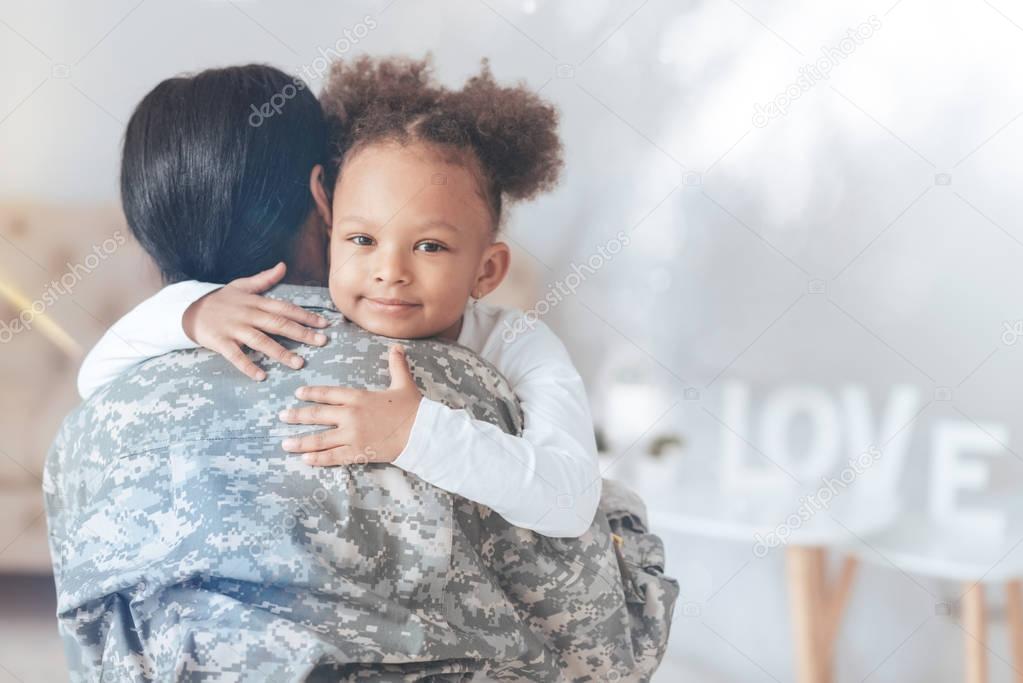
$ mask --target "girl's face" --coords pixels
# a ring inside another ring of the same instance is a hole
[[[491,216],[473,172],[459,164],[445,161],[435,150],[422,144],[371,143],[345,161],[333,194],[329,284],[331,298],[344,316],[369,332],[396,338],[419,338],[437,336],[455,341],[461,328],[461,316],[471,293],[482,296],[497,287],[507,270],[509,252],[506,244],[493,241]]]

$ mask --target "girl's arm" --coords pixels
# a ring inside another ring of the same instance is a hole
[[[301,367],[302,359],[266,335],[275,334],[310,344],[323,345],[327,338],[302,325],[322,327],[328,323],[324,318],[291,303],[266,298],[258,295],[278,282],[285,273],[285,265],[279,264],[252,277],[236,279],[227,285],[190,281],[169,285],[141,303],[114,324],[86,356],[78,375],[78,390],[84,400],[136,364],[171,351],[202,346],[224,355],[233,365],[254,379],[262,379],[266,374],[246,356],[241,347],[245,345],[294,368]]]
[[[453,409],[423,396],[406,447],[392,463],[443,489],[490,507],[513,525],[555,537],[579,537],[591,526],[600,498],[602,486],[592,420],[583,382],[559,338],[541,322],[535,328],[504,347],[497,367],[509,378],[524,410],[524,429],[521,437],[511,436],[490,423],[473,419],[466,411]]]

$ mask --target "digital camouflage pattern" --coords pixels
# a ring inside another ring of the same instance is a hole
[[[58,597],[58,618],[73,681],[632,681],[648,680],[665,651],[678,585],[663,574],[663,543],[646,529],[643,502],[615,482],[604,480],[601,505],[590,530],[578,539],[551,538],[513,526],[486,507],[445,492],[392,465],[369,462],[334,468],[313,468],[279,447],[283,437],[316,428],[281,423],[277,412],[299,402],[292,393],[304,384],[337,384],[380,390],[388,385],[387,348],[394,341],[368,333],[340,317],[323,288],[279,285],[269,294],[316,310],[331,320],[326,347],[296,347],[307,363],[299,372],[268,363],[266,381],[252,383],[216,354],[202,349],[167,354],[142,364],[101,390],[67,417],[46,461],[44,489]],[[523,415],[509,386],[495,368],[464,347],[437,340],[409,340],[407,354],[416,382],[426,395],[518,435]]]

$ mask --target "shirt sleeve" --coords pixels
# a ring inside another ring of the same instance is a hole
[[[602,483],[591,416],[584,385],[559,339],[545,327],[515,341],[515,357],[510,362],[518,372],[506,373],[525,413],[522,437],[512,436],[493,424],[472,418],[465,410],[458,410],[424,397],[420,404],[406,447],[393,464],[436,486],[491,508],[510,523],[550,537],[577,537],[588,531],[600,500]]]
[[[169,285],[141,303],[118,320],[101,338],[86,356],[79,371],[77,382],[79,392],[84,400],[129,368],[148,359],[176,350],[192,348],[200,346],[185,334],[182,324],[183,314],[191,303],[224,285],[189,280]]]

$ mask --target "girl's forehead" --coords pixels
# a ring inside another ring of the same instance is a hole
[[[372,176],[375,182],[379,177],[398,173],[415,176],[419,179],[429,179],[435,184],[444,184],[445,179],[450,176],[456,180],[467,180],[473,178],[473,170],[469,168],[468,160],[458,155],[424,143],[401,144],[396,142],[382,142],[370,144],[356,151],[346,158],[338,178],[339,185],[346,178],[364,179]]]
[[[355,153],[341,168],[334,194],[334,208],[337,219],[350,215],[357,215],[370,222],[385,219],[402,222],[444,221],[456,225],[483,224],[489,227],[490,214],[476,175],[471,169],[422,145],[379,144],[370,146]]]

